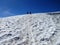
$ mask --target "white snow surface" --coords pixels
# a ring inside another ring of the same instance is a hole
[[[47,13],[37,13],[33,14],[29,14],[23,15],[13,16],[2,18],[0,18],[0,45],[60,45],[60,14],[58,15],[50,15]]]

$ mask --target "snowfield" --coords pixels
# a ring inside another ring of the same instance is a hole
[[[60,45],[60,14],[56,14],[56,12],[54,13],[43,13],[29,14],[23,15],[13,16],[2,18],[0,18],[0,45]]]

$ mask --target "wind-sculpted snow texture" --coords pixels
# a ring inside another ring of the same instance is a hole
[[[17,16],[14,16],[2,18],[0,18],[0,45],[60,45],[60,15],[50,15],[46,13],[39,13],[35,14],[30,14],[18,16],[20,15]]]

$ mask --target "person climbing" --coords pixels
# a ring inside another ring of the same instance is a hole
[[[28,15],[28,12],[27,13]]]
[[[31,15],[31,10],[30,13]]]

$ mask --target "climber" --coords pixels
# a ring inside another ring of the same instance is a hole
[[[31,10],[30,13],[31,15]]]
[[[28,15],[28,12],[27,13]]]

